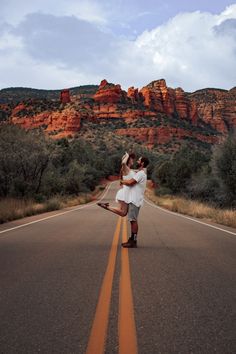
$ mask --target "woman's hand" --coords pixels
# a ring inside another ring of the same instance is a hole
[[[126,164],[128,160],[129,156],[130,155],[126,152],[123,156],[122,159],[122,163]]]
[[[122,158],[123,159],[128,156],[129,156],[128,152],[125,152],[125,153]]]

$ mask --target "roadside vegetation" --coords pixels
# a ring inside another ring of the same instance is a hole
[[[16,219],[22,217],[62,208],[87,202],[93,200],[95,195],[99,194],[104,189],[104,185],[100,185],[100,181],[110,175],[118,173],[119,167],[119,161],[118,156],[111,154],[108,157],[106,151],[98,151],[89,144],[80,139],[76,139],[70,142],[66,139],[55,141],[46,137],[42,131],[38,130],[25,130],[17,126],[4,125],[0,127],[0,223]]]
[[[170,210],[200,218],[206,218],[221,224],[233,227],[236,227],[236,135],[232,134],[223,142],[215,147],[207,154],[191,150],[186,145],[170,159],[163,162],[155,167],[152,174],[152,178],[155,186],[154,191],[149,190],[148,194],[150,198],[159,205],[164,207]]]
[[[91,202],[100,196],[103,192],[105,188],[105,185],[98,185],[93,192],[89,193],[82,193],[77,196],[56,195],[50,198],[43,202],[37,202],[33,199],[24,199],[14,198],[8,197],[0,199],[0,224],[25,217],[65,208],[67,208],[86,203]]]
[[[222,209],[218,207],[211,206],[210,204],[201,202],[197,200],[192,200],[188,198],[174,195],[165,195],[159,196],[155,194],[155,190],[149,186],[146,192],[147,197],[153,202],[159,206],[174,212],[178,212],[178,213],[191,216],[197,218],[203,219],[227,226],[236,228],[236,209]]]
[[[119,139],[110,131],[98,130],[93,139],[89,140],[87,136],[77,136],[73,139],[66,139],[54,140],[46,136],[42,129],[27,130],[15,125],[1,125],[0,130],[0,223],[24,217],[85,203],[93,200],[101,194],[105,187],[103,181],[111,175],[119,175],[120,165],[120,159],[125,150],[131,150],[135,147],[132,142],[127,143],[127,139]],[[142,147],[137,145],[134,150],[139,154],[147,153],[152,163],[150,170],[151,172],[155,165],[156,157]]]
[[[235,227],[236,214],[236,135],[231,135],[223,143],[216,146],[211,150],[201,149],[193,149],[191,142],[187,142],[176,152],[170,154],[158,153],[157,149],[149,150],[136,143],[134,139],[114,134],[114,123],[106,129],[99,125],[84,122],[83,134],[77,136],[73,139],[66,139],[54,140],[46,136],[42,130],[37,129],[28,131],[16,125],[0,125],[0,223],[31,215],[88,202],[94,199],[105,187],[100,182],[111,175],[118,175],[120,167],[120,157],[126,151],[134,151],[137,155],[146,155],[150,160],[148,171],[148,178],[154,182],[155,188],[148,191],[150,199],[162,206],[174,211],[197,217],[210,219],[216,222]]]

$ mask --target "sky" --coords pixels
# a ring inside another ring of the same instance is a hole
[[[57,89],[90,84],[98,84],[104,79],[113,83],[119,83],[125,89],[131,86],[141,88],[154,80],[164,78],[170,87],[182,87],[186,92],[208,87],[215,87],[229,89],[236,86],[236,2],[224,0],[207,1],[199,0],[84,0],[0,0],[0,88],[11,87],[29,87],[49,89]]]

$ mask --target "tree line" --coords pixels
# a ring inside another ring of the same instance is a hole
[[[193,199],[197,199],[204,202],[209,202],[215,206],[224,207],[236,207],[236,134],[234,133],[225,139],[221,144],[214,146],[208,154],[193,150],[188,146],[184,146],[169,159],[156,166],[152,174],[152,178],[156,184],[156,194],[177,194],[184,195]]]
[[[41,129],[27,130],[15,125],[1,125],[0,130],[0,197],[33,198],[38,201],[42,201],[56,194],[67,195],[93,191],[101,179],[119,173],[121,155],[124,151],[124,146],[115,146],[109,149],[104,142],[95,146],[80,138],[69,140],[65,138],[58,140],[53,140],[45,135]],[[178,194],[214,204],[221,207],[236,207],[236,134],[230,136],[222,143],[214,147],[212,151],[205,153],[193,149],[189,146],[185,145],[173,155],[162,155],[158,156],[140,146],[135,148],[137,155],[146,155],[151,162],[148,169],[148,176],[156,183],[156,194]]]
[[[45,136],[44,132],[38,129],[32,130],[26,130],[18,126],[12,125],[4,125],[0,127],[0,197],[5,197],[7,196],[19,198],[34,198],[39,201],[57,194],[77,194],[81,192],[86,192],[93,191],[101,179],[113,174],[119,174],[120,155],[118,152],[108,153],[106,149],[98,151],[93,146],[81,139],[77,139],[70,141],[64,138],[55,141]]]

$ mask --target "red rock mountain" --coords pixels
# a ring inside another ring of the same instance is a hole
[[[161,79],[150,83],[141,89],[130,87],[127,92],[119,85],[115,85],[103,80],[94,94],[90,93],[71,96],[68,90],[62,91],[58,100],[27,100],[15,105],[0,105],[0,112],[5,112],[8,116],[11,123],[19,124],[26,128],[43,127],[48,134],[55,138],[59,138],[63,136],[71,136],[83,130],[81,120],[85,120],[102,123],[114,120],[124,122],[125,126],[116,130],[116,134],[129,136],[151,148],[156,145],[168,144],[174,140],[182,140],[188,138],[195,139],[196,141],[214,144],[236,127],[236,87],[230,90],[212,89],[203,89],[190,94],[179,88],[174,89],[167,86],[165,80]]]

